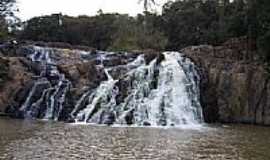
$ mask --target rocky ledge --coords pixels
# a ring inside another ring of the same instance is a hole
[[[181,51],[193,60],[200,69],[202,78],[201,85],[201,100],[203,108],[205,120],[209,122],[236,123],[243,123],[265,125],[270,125],[270,91],[269,74],[265,68],[265,65],[260,63],[257,56],[258,56],[254,47],[247,39],[243,38],[241,39],[233,39],[227,42],[222,46],[218,46],[216,47],[208,45],[195,46],[186,48]]]

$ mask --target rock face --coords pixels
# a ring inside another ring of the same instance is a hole
[[[215,47],[207,45],[186,48],[181,51],[192,59],[200,69],[202,78],[201,87],[201,100],[203,108],[205,120],[209,122],[238,123],[242,123],[266,125],[270,125],[270,89],[269,74],[266,70],[263,64],[261,64],[257,61],[256,52],[251,50],[253,49],[245,39],[239,40],[232,40],[226,43],[222,46]]]
[[[4,57],[6,58],[1,58],[1,64],[5,63],[7,66],[5,76],[4,74],[5,78],[1,83],[0,92],[0,111],[4,112],[7,106],[12,105],[21,101],[25,98],[23,93],[22,90],[26,89],[28,84],[32,82],[31,81],[33,75],[29,70],[23,63],[24,62],[22,61],[27,62],[27,60],[23,58],[19,57]]]
[[[0,112],[10,113],[14,116],[20,118],[20,116],[15,112],[22,106],[34,85],[35,81],[41,78],[40,75],[42,73],[43,67],[39,64],[31,61],[27,55],[31,54],[33,51],[31,47],[29,47],[32,43],[29,42],[25,44],[12,44],[8,43],[0,46],[0,52],[1,56],[0,59]],[[56,43],[57,44],[51,44],[41,43],[42,46],[50,46],[55,45],[58,47],[65,47],[68,49],[60,49],[55,51],[55,54],[51,55],[59,62],[56,67],[67,76],[71,80],[73,84],[72,93],[70,91],[67,95],[74,95],[74,97],[79,96],[84,88],[83,86],[95,87],[102,79],[102,74],[104,80],[104,73],[98,71],[93,67],[93,63],[87,62],[83,62],[80,56],[75,51],[82,48],[79,46],[75,48],[68,47],[64,45]],[[44,84],[38,85],[35,93],[37,97],[42,93],[41,91],[49,87],[44,80]],[[69,96],[70,100],[67,105],[72,105],[73,96]],[[83,48],[88,51],[92,51],[91,48]],[[55,81],[52,78],[51,82]]]

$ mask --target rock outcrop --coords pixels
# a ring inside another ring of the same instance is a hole
[[[20,57],[2,57],[0,61],[1,66],[2,65],[6,65],[5,73],[2,69],[1,71],[3,72],[4,76],[1,82],[0,93],[0,111],[3,113],[8,105],[13,105],[14,103],[18,103],[24,99],[25,98],[23,93],[22,90],[25,90],[31,81],[33,74],[28,70],[30,69],[26,67],[23,62],[27,62],[28,61],[24,58]]]
[[[235,39],[226,43],[222,46],[215,47],[207,45],[189,47],[182,50],[182,52],[193,60],[200,69],[201,73],[201,101],[203,106],[205,121],[210,122],[237,123],[242,123],[266,125],[270,125],[270,88],[269,75],[264,65],[257,61],[258,57],[253,47],[249,45],[247,40],[243,39],[241,40]]]

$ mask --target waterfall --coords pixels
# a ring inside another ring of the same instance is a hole
[[[127,81],[129,81],[131,85],[125,90],[128,90],[128,96],[119,104],[116,103],[116,98],[119,93],[118,83],[121,79],[113,80],[107,71],[111,69],[106,67],[105,71],[108,77],[108,80],[101,83],[99,87],[91,94],[87,93],[82,96],[83,99],[88,95],[89,104],[75,116],[77,122],[95,123],[102,124],[134,124],[139,126],[143,125],[160,126],[172,126],[186,124],[192,125],[203,122],[202,110],[199,101],[199,84],[200,78],[193,63],[189,59],[185,58],[178,52],[165,52],[164,54],[165,60],[158,64],[156,59],[147,64],[142,56],[138,56],[138,58],[124,66],[129,70],[125,75],[123,79]],[[79,100],[77,104],[78,105],[82,102]]]
[[[51,48],[45,48],[41,47],[33,46],[30,53],[26,56],[34,63],[39,64],[41,70],[37,80],[34,83],[33,87],[31,88],[29,93],[24,104],[20,107],[20,111],[23,113],[23,117],[34,118],[40,118],[45,119],[58,120],[59,116],[62,111],[65,98],[66,94],[70,87],[70,82],[66,79],[64,74],[61,74],[58,70],[56,66],[56,62],[51,59],[51,55],[54,54],[54,50]]]
[[[73,107],[67,111],[66,103],[67,99],[66,95],[71,92],[72,82],[67,79],[64,74],[59,71],[57,67],[60,58],[55,58],[56,50],[61,53],[65,50],[51,48],[32,46],[27,56],[34,63],[40,65],[40,73],[29,90],[28,95],[19,110],[23,113],[24,117],[47,119],[48,120],[59,120],[64,110],[68,117],[78,123],[88,123],[113,125],[162,126],[195,125],[203,122],[202,109],[200,103],[200,92],[199,88],[200,82],[200,77],[194,64],[180,53],[176,52],[165,52],[161,54],[162,60],[157,58],[147,61],[144,54],[120,53],[98,51],[90,52],[76,50],[81,58],[80,63],[95,62],[95,67],[100,69],[105,75],[105,80],[100,80],[96,88],[83,87],[90,89],[83,90],[79,97],[74,98]]]

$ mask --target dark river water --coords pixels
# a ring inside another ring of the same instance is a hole
[[[194,160],[192,159],[205,160],[270,160],[270,128],[244,125],[224,125],[206,126],[194,129],[188,128],[156,128],[114,127],[108,127],[85,125],[75,125],[62,123],[20,120],[15,120],[0,118],[0,159],[6,160],[13,159],[20,159],[24,160],[35,159],[47,160],[62,159],[78,159],[109,160],[113,159],[118,160],[141,159],[166,160]]]

